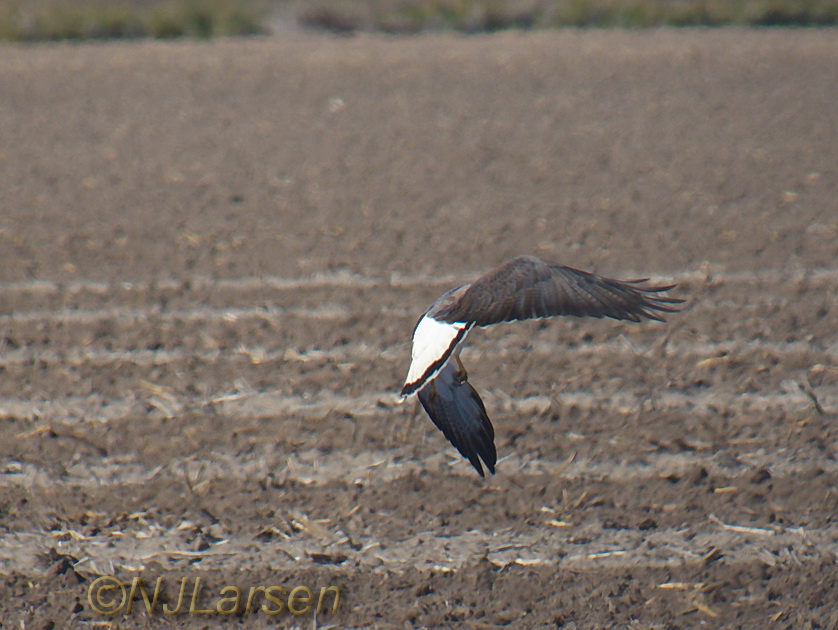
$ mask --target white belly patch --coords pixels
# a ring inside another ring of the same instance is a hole
[[[460,345],[464,344],[471,325],[462,322],[448,323],[438,321],[428,316],[424,316],[419,322],[413,334],[412,358],[401,396],[404,398],[416,392],[437,375]]]

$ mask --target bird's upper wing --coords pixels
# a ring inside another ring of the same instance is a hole
[[[684,301],[659,294],[675,286],[650,287],[643,284],[646,280],[619,281],[561,265],[549,263],[532,256],[519,256],[481,277],[465,288],[456,298],[441,303],[430,315],[437,320],[447,322],[467,322],[482,326],[509,321],[565,315],[578,316],[607,317],[638,322],[643,318],[663,320],[659,313],[678,311],[676,305]]]
[[[484,476],[481,458],[490,472],[494,473],[497,456],[494,441],[494,431],[490,420],[480,397],[454,363],[449,362],[442,369],[437,376],[418,393],[419,400],[433,422],[462,455],[467,458],[480,475]]]

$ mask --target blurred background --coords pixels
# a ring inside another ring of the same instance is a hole
[[[154,37],[168,38],[186,35],[198,37],[267,33],[294,26],[309,27],[344,33],[370,31],[405,34],[425,31],[452,30],[471,33],[495,31],[511,28],[536,29],[556,27],[620,27],[627,28],[661,26],[691,27],[700,26],[830,26],[838,22],[838,4],[833,0],[405,0],[1,0],[0,5],[0,38],[21,41],[65,39]]]

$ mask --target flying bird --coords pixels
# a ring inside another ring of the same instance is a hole
[[[470,283],[451,289],[438,298],[419,319],[413,331],[412,359],[400,397],[402,401],[415,393],[434,424],[483,477],[483,464],[494,474],[497,459],[493,427],[482,400],[470,383],[459,354],[471,329],[504,322],[562,316],[609,318],[638,322],[645,318],[664,322],[660,314],[676,312],[682,300],[661,294],[677,285],[653,287],[646,285],[647,279],[620,281],[543,260],[533,256],[518,256]]]

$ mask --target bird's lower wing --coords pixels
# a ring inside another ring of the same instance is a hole
[[[494,473],[497,456],[494,440],[494,430],[481,399],[472,386],[468,383],[464,372],[460,372],[455,363],[447,363],[435,378],[419,391],[418,398],[433,422],[445,436],[472,465],[483,478],[484,474],[481,459],[490,472]]]

